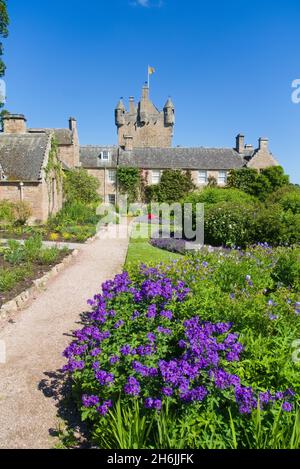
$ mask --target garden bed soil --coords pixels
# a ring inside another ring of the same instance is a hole
[[[42,277],[48,272],[56,265],[60,264],[66,256],[67,256],[71,253],[70,249],[69,251],[64,251],[59,253],[57,260],[54,264],[43,265],[36,263],[32,263],[30,267],[31,271],[31,275],[27,278],[21,281],[11,290],[7,292],[1,293],[0,291],[0,308],[6,303],[12,300],[23,292],[27,290],[33,286],[33,282],[38,279]],[[12,268],[12,265],[4,260],[3,256],[0,256],[0,271],[3,269],[8,269]],[[26,266],[26,264],[19,264],[18,267]]]
[[[27,233],[19,234],[8,232],[0,231],[0,240],[6,240],[4,239],[12,240],[16,240],[20,241],[22,240],[26,240],[32,237],[34,233]],[[42,240],[45,241],[51,241],[59,243],[74,243],[83,244],[87,241],[88,237],[86,240],[79,240],[75,237],[71,237],[70,239],[66,239],[61,236],[58,234],[56,239],[55,240],[51,239],[50,234],[50,233],[46,234],[42,234]]]

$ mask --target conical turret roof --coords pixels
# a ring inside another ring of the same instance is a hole
[[[170,97],[169,97],[164,107],[164,109],[169,108],[170,108],[174,109],[174,105]]]
[[[120,98],[120,99],[116,107],[116,110],[125,110],[125,106],[123,102],[123,98]]]

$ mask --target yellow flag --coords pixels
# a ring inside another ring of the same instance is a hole
[[[148,66],[148,71],[149,75],[151,75],[155,73],[155,68]]]

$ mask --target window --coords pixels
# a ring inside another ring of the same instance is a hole
[[[226,184],[227,182],[227,172],[225,171],[219,171],[218,179],[218,183],[221,184]]]
[[[206,184],[207,182],[207,171],[199,171],[198,174],[198,183],[201,184]]]
[[[109,170],[108,173],[108,182],[112,184],[115,184],[116,182],[116,171],[114,170]]]
[[[106,150],[104,152],[103,150],[100,154],[100,159],[103,161],[108,161],[110,157],[110,152]]]
[[[158,184],[160,183],[161,175],[161,171],[157,170],[152,170],[152,184]]]
[[[109,204],[114,205],[116,205],[116,195],[114,194],[109,194],[108,196],[108,200]]]

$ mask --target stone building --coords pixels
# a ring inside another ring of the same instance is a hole
[[[0,135],[0,198],[15,201],[28,201],[32,207],[34,221],[45,221],[49,215],[57,212],[62,206],[62,195],[53,177],[49,185],[49,174],[46,178],[46,171],[53,138],[57,142],[58,158],[62,163],[65,170],[82,166],[100,181],[99,194],[105,202],[113,204],[117,202],[118,189],[116,176],[118,167],[138,167],[146,183],[150,185],[159,183],[163,170],[172,168],[190,171],[196,187],[204,187],[208,182],[210,177],[214,177],[220,186],[225,186],[229,171],[247,166],[258,170],[278,164],[269,149],[267,138],[259,138],[258,148],[245,144],[245,137],[239,133],[234,148],[192,148],[172,147],[175,121],[175,107],[169,97],[162,111],[158,110],[150,100],[148,85],[143,85],[141,100],[136,104],[133,97],[129,98],[129,108],[127,112],[122,98],[118,103],[115,110],[115,122],[117,129],[118,142],[116,146],[80,146],[76,119],[70,118],[68,127],[61,129],[42,128],[38,129],[27,128],[25,116],[8,114],[4,119],[4,128]]]
[[[159,183],[163,170],[168,169],[190,170],[195,186],[204,187],[208,182],[210,177],[214,177],[219,186],[226,186],[228,171],[248,166],[258,170],[279,164],[269,150],[268,139],[260,137],[257,148],[245,144],[245,137],[240,133],[236,138],[235,146],[231,148],[206,148],[202,147],[194,148],[172,147],[175,119],[175,109],[172,99],[168,99],[162,111],[158,110],[150,100],[148,85],[143,86],[141,100],[136,105],[133,97],[129,97],[129,108],[127,112],[122,98],[118,103],[115,110],[115,123],[117,128],[118,146],[80,146],[80,160],[82,165],[91,174],[98,178],[100,182],[100,194],[105,202],[115,203],[117,199],[117,189],[116,172],[118,167],[136,167],[140,169],[144,179],[149,185]]]
[[[79,165],[79,143],[76,123],[76,119],[70,118],[68,129],[35,129],[27,128],[26,118],[19,114],[8,114],[3,121],[3,130],[0,134],[0,199],[9,200],[15,202],[23,201],[28,202],[32,209],[32,222],[45,222],[50,214],[55,214],[62,206],[63,199],[61,187],[52,171],[47,171],[49,157],[54,139],[57,143],[58,147],[57,157],[63,164],[64,169],[72,168]]]

